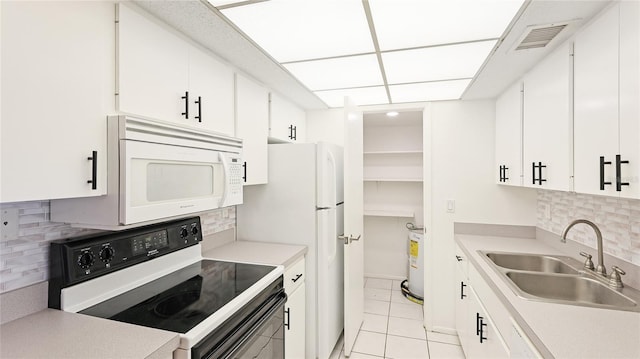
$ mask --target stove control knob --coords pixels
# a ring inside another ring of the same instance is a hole
[[[188,230],[186,228],[182,228],[180,232],[180,238],[184,238],[188,236]]]
[[[83,250],[79,257],[78,258],[78,264],[81,268],[86,269],[87,269],[93,265],[95,261],[95,257],[92,251],[90,250]]]
[[[197,235],[199,232],[199,230],[197,226],[193,226],[195,227],[192,227],[191,232],[193,235]]]
[[[113,248],[111,246],[107,245],[108,246],[103,247],[100,252],[99,254],[100,258],[104,263],[108,263],[112,261],[114,257],[115,252]]]

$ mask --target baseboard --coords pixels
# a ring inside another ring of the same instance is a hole
[[[451,328],[446,327],[434,326],[431,331],[435,332],[440,333],[451,335],[456,335],[458,334],[456,330]]]
[[[398,280],[402,281],[408,278],[406,277],[400,276],[388,275],[376,273],[364,273],[364,276],[370,278],[388,279],[391,280]]]

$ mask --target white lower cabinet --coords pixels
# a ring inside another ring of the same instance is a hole
[[[284,282],[285,291],[288,297],[285,306],[285,358],[294,359],[305,358],[306,342],[305,338],[306,334],[305,328],[306,310],[305,260],[304,258],[287,267],[284,274]]]
[[[479,276],[473,265],[469,265],[464,258],[459,259],[460,255],[456,256],[456,302],[455,309],[456,327],[461,345],[467,358],[509,358],[510,352],[498,328],[505,320],[509,320],[508,314],[504,308],[500,307],[497,299],[486,292],[488,288],[486,283],[478,281]],[[474,285],[478,287],[478,292],[474,289]]]
[[[285,307],[285,358],[289,358],[293,359],[305,357],[305,293],[306,287],[303,282],[293,293],[289,295]]]

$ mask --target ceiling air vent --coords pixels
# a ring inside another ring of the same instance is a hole
[[[527,28],[525,33],[523,36],[521,41],[515,49],[516,51],[521,50],[539,48],[543,48],[561,32],[568,24],[556,24],[541,26],[531,27]]]

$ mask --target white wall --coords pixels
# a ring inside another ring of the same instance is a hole
[[[488,223],[495,224],[536,225],[536,190],[500,186],[495,183],[495,101],[449,101],[432,103],[425,112],[425,132],[427,136],[424,140],[425,152],[430,150],[431,170],[425,169],[425,178],[431,177],[431,193],[424,194],[431,207],[430,229],[427,223],[426,267],[425,310],[430,312],[432,329],[448,331],[455,327],[454,301],[454,243],[453,232],[454,222]],[[447,213],[446,200],[455,200],[455,213]]]
[[[306,142],[310,143],[314,143],[321,141],[333,143],[344,147],[344,110],[341,108],[336,109],[309,111],[306,112],[307,128],[306,132],[307,132]]]

